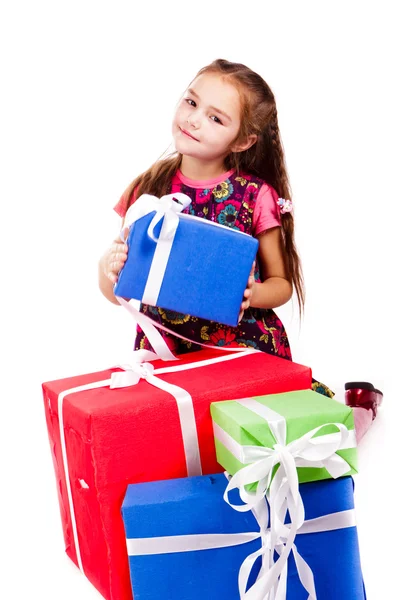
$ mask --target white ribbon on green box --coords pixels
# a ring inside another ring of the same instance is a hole
[[[305,521],[304,506],[300,495],[298,468],[305,467],[320,472],[302,480],[311,481],[330,477],[335,478],[356,472],[355,468],[342,456],[337,453],[349,451],[348,460],[353,461],[356,444],[352,411],[336,401],[309,390],[224,402],[213,403],[211,407],[217,455],[217,459],[232,476],[225,491],[224,498],[234,509],[241,512],[251,510],[256,514],[263,532],[270,522],[268,540],[264,540],[261,550],[247,558],[242,566],[239,581],[241,598],[248,600],[280,600],[286,597],[286,577],[288,555],[293,551],[300,578],[309,595],[309,600],[316,599],[313,574],[305,561],[299,557],[294,544],[295,537]],[[262,555],[262,570],[256,583],[246,592],[247,581],[254,561]],[[229,500],[229,491],[239,488],[240,496],[244,504],[234,505]],[[236,439],[242,432],[244,439],[252,439],[261,443],[268,439],[269,446],[244,444]],[[287,435],[288,424],[292,425],[290,442]],[[290,526],[284,524],[287,512],[290,517]],[[308,431],[308,422],[318,425]],[[274,563],[274,552],[279,554],[278,560]],[[334,422],[330,422],[329,415],[337,417]],[[282,415],[271,407],[279,407]],[[268,500],[269,512],[264,499]]]

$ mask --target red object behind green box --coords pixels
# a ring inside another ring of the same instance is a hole
[[[113,373],[121,370],[114,369],[105,371],[44,383],[43,388],[46,418],[56,474],[62,520],[67,555],[78,565],[82,565],[85,575],[107,600],[128,600],[132,598],[123,524],[120,511],[127,484],[188,476],[176,399],[171,394],[156,388],[144,379],[134,386],[111,390],[107,383]],[[210,402],[311,388],[311,369],[264,353],[256,352],[232,359],[232,355],[215,350],[202,350],[182,356],[180,361],[154,361],[155,377],[184,389],[192,396],[203,474],[211,474],[223,470],[216,461],[210,408]],[[68,393],[63,400],[61,436],[59,413],[59,394],[76,387],[93,384],[102,381],[104,386],[93,389]],[[209,359],[220,359],[216,364],[190,366]],[[65,437],[66,466],[63,460],[62,441]],[[156,373],[170,367],[176,372]],[[66,480],[66,467],[69,474],[69,488]],[[69,489],[72,502],[72,510],[69,498]]]

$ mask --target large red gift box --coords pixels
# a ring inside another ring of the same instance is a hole
[[[246,350],[242,353],[230,353],[207,349],[181,356],[179,361],[155,361],[149,366],[140,366],[142,380],[130,370],[115,369],[44,383],[43,388],[46,417],[57,481],[66,552],[107,600],[131,600],[132,596],[123,522],[120,511],[127,484],[222,472],[222,468],[216,461],[212,424],[209,407],[212,402],[311,388],[311,368],[263,353]],[[110,388],[110,378],[128,378],[116,384],[127,387]]]

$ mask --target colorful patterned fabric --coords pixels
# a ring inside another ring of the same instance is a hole
[[[292,361],[291,350],[286,332],[282,322],[272,309],[248,308],[237,328],[164,309],[147,305],[141,303],[140,310],[149,317],[193,342],[187,342],[165,332],[161,333],[174,354],[182,354],[202,348],[196,342],[223,347],[251,347]],[[219,223],[225,226],[242,231],[251,235],[252,231],[252,219],[258,194],[264,182],[253,175],[229,173],[227,178],[210,188],[191,187],[175,177],[168,193],[181,192],[188,195],[193,200],[184,212]],[[138,325],[135,349],[152,349],[147,338]],[[325,385],[313,379],[313,389],[332,398],[333,394]],[[256,261],[255,282],[261,281],[258,263]],[[223,269],[223,264],[216,263],[216,268]]]
[[[291,360],[291,352],[286,332],[282,323],[273,310],[249,308],[245,313],[239,327],[230,327],[214,322],[142,304],[141,311],[149,317],[183,336],[203,343],[221,346],[251,346],[258,349]],[[225,226],[251,234],[252,228],[252,218],[258,193],[263,184],[262,180],[256,177],[243,174],[236,176],[232,175],[211,189],[199,189],[180,183],[180,190],[172,189],[186,194],[193,200],[184,212],[219,223]],[[181,340],[168,334],[163,333],[173,351],[179,354],[199,349],[198,345]],[[136,349],[142,348],[151,349],[149,342],[139,327],[136,342]],[[255,281],[260,281],[258,265],[256,266]],[[216,268],[223,269],[223,264],[216,263]]]

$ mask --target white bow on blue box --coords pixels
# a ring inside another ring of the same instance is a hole
[[[133,593],[134,597],[150,600],[205,600],[312,600],[366,600],[362,575],[354,510],[353,483],[351,477],[300,484],[300,493],[305,509],[305,521],[297,533],[291,556],[286,560],[285,567],[274,573],[276,563],[270,563],[275,551],[279,556],[286,545],[291,526],[289,520],[273,543],[270,528],[262,519],[256,521],[257,512],[234,512],[222,498],[227,483],[224,474],[128,485],[122,508]],[[269,590],[263,589],[264,580],[269,574],[273,576]]]
[[[116,296],[139,300],[147,304],[233,326],[237,325],[244,291],[258,247],[258,241],[250,235],[205,219],[181,213],[189,207],[191,200],[186,194],[176,193],[159,198],[145,194],[139,197],[127,212],[125,223],[130,229],[127,241],[128,247],[128,258],[120,274],[114,290]]]

